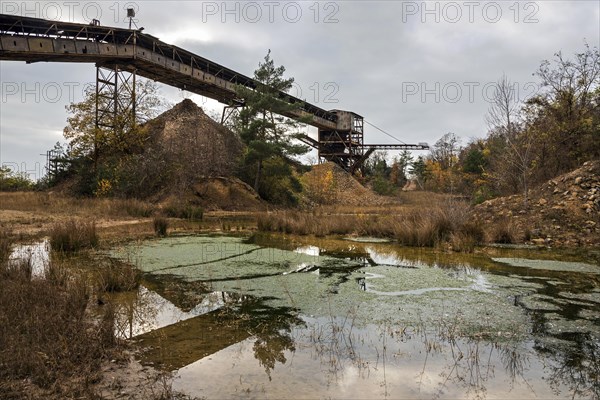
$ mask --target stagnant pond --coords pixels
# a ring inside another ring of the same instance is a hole
[[[371,239],[323,239],[260,235],[250,237],[205,235],[158,239],[120,249],[112,255],[132,261],[146,273],[138,292],[118,295],[118,334],[144,345],[139,357],[144,364],[175,372],[174,389],[192,396],[212,398],[527,398],[600,398],[600,267],[587,259],[543,250],[495,249],[492,254],[460,255],[404,247]]]

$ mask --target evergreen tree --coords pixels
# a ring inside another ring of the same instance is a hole
[[[419,156],[411,165],[410,171],[409,171],[412,176],[414,176],[422,190],[427,176],[427,166],[422,156]]]
[[[252,181],[255,190],[260,193],[266,193],[261,188],[264,178],[264,167],[267,160],[275,158],[289,159],[291,157],[305,154],[308,150],[307,146],[294,143],[293,139],[298,138],[300,122],[281,116],[297,110],[298,106],[289,103],[280,97],[280,93],[290,91],[294,78],[284,78],[285,67],[281,66],[276,66],[271,57],[270,49],[254,73],[254,78],[258,83],[254,90],[240,86],[237,90],[238,96],[244,100],[244,106],[237,116],[236,127],[247,148],[243,161],[245,171],[244,176],[247,180]]]

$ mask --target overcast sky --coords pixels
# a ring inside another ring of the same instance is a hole
[[[558,50],[569,56],[583,50],[586,42],[593,48],[600,44],[600,0],[574,1],[289,1],[226,2],[218,1],[165,1],[27,2],[2,0],[0,12],[73,22],[89,22],[91,18],[98,18],[102,25],[126,27],[125,8],[133,6],[137,11],[136,22],[147,33],[250,76],[270,48],[275,62],[286,67],[287,74],[296,80],[293,94],[326,109],[350,110],[364,116],[365,120],[407,143],[428,142],[432,144],[447,132],[455,132],[465,144],[469,138],[486,136],[487,128],[484,120],[493,84],[504,74],[513,81],[522,100],[536,93],[539,80],[533,75],[543,59],[551,59]],[[37,179],[44,173],[45,151],[61,140],[67,116],[65,106],[73,101],[80,101],[85,85],[95,82],[94,64],[41,63],[28,65],[23,62],[0,61],[1,98],[0,103],[0,162],[15,169],[25,170]],[[161,92],[172,104],[188,97],[207,110],[221,111],[222,105],[206,98],[161,85]],[[365,143],[398,143],[371,126],[365,125]]]

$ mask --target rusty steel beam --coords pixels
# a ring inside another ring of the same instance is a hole
[[[242,106],[245,102],[237,96],[237,84],[255,91],[260,83],[251,78],[179,47],[166,43],[155,37],[138,30],[102,26],[96,21],[91,24],[70,23],[10,15],[0,14],[0,60],[24,61],[28,63],[49,62],[95,63],[97,67],[116,71],[133,73],[184,90],[214,99],[229,106]],[[279,91],[279,98],[288,103],[297,105],[297,109],[282,115],[297,120],[309,119],[307,123],[319,129],[319,141],[306,137],[301,141],[319,150],[319,158],[336,162],[345,169],[352,172],[360,168],[365,159],[376,149],[428,150],[427,144],[364,144],[363,117],[353,112],[338,110],[325,110],[286,93]]]
[[[116,65],[125,70],[135,71],[139,75],[194,93],[214,99],[225,104],[243,104],[243,99],[239,99],[236,92],[236,84],[255,90],[259,83],[253,79],[179,47],[165,43],[155,37],[137,30],[72,23],[66,23],[19,16],[0,14],[0,60],[24,61],[28,63],[39,62],[55,62],[94,63],[105,68],[114,69]],[[337,115],[281,91],[278,96],[284,101],[298,106],[298,111],[291,112],[284,116],[295,119],[310,116],[309,124],[320,128],[333,129],[337,127]]]

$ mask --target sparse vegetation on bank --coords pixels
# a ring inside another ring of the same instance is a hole
[[[9,260],[5,253],[0,266],[0,350],[0,399],[37,398],[92,398],[94,394],[93,385],[101,379],[100,368],[102,362],[115,356],[116,343],[113,331],[113,316],[108,307],[93,321],[87,313],[92,288],[82,276],[64,273],[59,265],[47,266],[44,276],[32,277],[30,260]]]
[[[198,221],[202,220],[204,212],[202,207],[190,204],[174,203],[166,206],[163,211],[166,216],[172,218],[187,219],[193,221]]]
[[[141,278],[140,271],[130,264],[84,252],[74,253],[53,252],[41,271],[39,265],[34,266],[32,258],[28,256],[18,259],[10,256],[15,244],[15,237],[0,227],[0,398],[4,400],[41,398],[53,400],[83,398],[88,399],[105,398],[107,387],[114,389],[114,381],[107,382],[105,374],[106,365],[111,364],[111,370],[128,368],[129,357],[128,346],[117,338],[115,332],[115,308],[109,292],[129,291],[138,288]],[[138,377],[143,388],[139,398],[158,399],[176,398],[171,386],[170,375],[150,370]]]
[[[360,214],[360,209],[351,214],[344,214],[326,213],[318,211],[310,212],[284,211],[260,214],[258,218],[258,229],[264,231],[280,232],[290,234],[325,236],[330,235],[351,235],[380,237],[393,239],[404,245],[419,247],[433,247],[443,244],[448,244],[460,251],[472,251],[475,245],[484,243],[484,232],[483,228],[469,219],[469,206],[463,202],[453,201],[448,203],[425,209],[405,209],[399,208],[386,215],[370,214]]]

